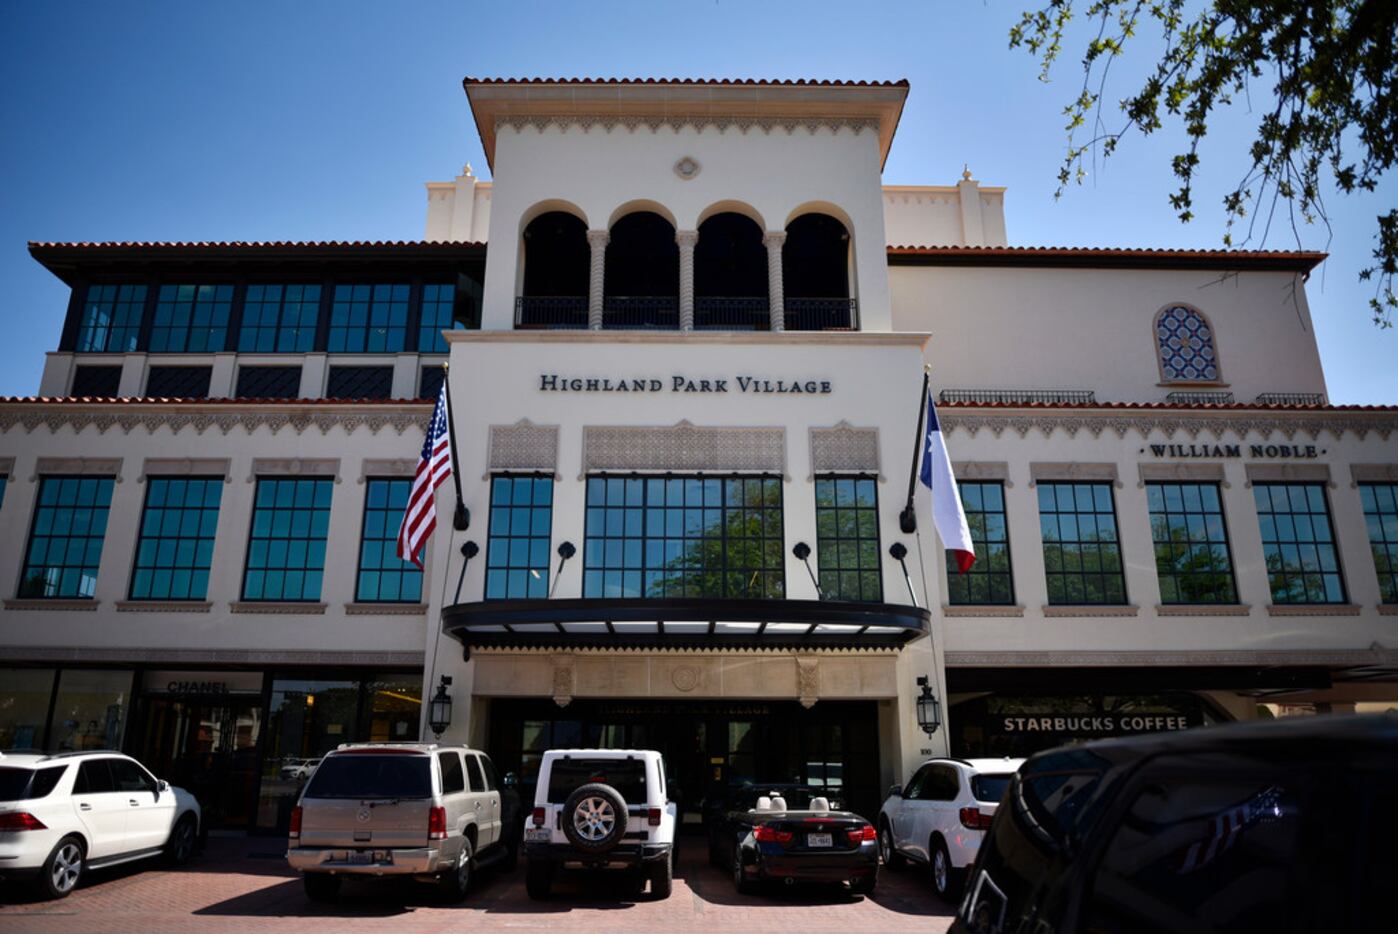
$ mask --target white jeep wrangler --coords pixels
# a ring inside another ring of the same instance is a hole
[[[546,751],[542,760],[532,812],[524,829],[524,848],[527,859],[526,888],[531,899],[546,899],[558,869],[609,869],[633,873],[639,890],[648,878],[653,898],[668,898],[672,887],[678,807],[667,800],[663,759],[659,752],[646,750],[571,749]]]

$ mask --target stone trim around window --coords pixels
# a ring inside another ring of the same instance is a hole
[[[483,479],[488,479],[493,472],[508,471],[534,471],[558,475],[559,425],[536,425],[527,419],[521,419],[511,425],[492,425],[489,430],[488,469]]]
[[[1376,607],[1380,615],[1389,616],[1398,616],[1398,604],[1380,604]]]
[[[591,473],[605,471],[725,471],[779,474],[786,480],[786,446],[785,429],[780,427],[747,427],[731,428],[697,427],[685,419],[673,426],[583,426],[582,479]]]
[[[36,460],[34,475],[30,478],[33,483],[41,476],[50,475],[111,476],[119,483],[123,479],[120,474],[123,464],[123,458],[41,457]]]
[[[819,474],[847,473],[880,475],[880,457],[879,434],[877,427],[859,428],[843,420],[833,426],[824,428],[812,427],[809,432],[812,480]]]
[[[1349,603],[1311,603],[1309,604],[1268,604],[1267,609],[1269,615],[1275,617],[1312,617],[1335,616],[1358,616],[1361,612],[1361,606]]]
[[[1329,464],[1274,464],[1248,463],[1244,465],[1249,487],[1252,483],[1263,482],[1297,483],[1322,482],[1333,486]]]
[[[1351,464],[1350,469],[1352,481],[1352,488],[1363,482],[1388,483],[1398,483],[1398,463],[1393,464]]]
[[[941,605],[942,615],[947,618],[1023,618],[1025,607],[1021,605],[984,605],[958,604],[958,605]]]
[[[1139,479],[1138,488],[1144,488],[1147,482],[1209,482],[1218,483],[1225,489],[1231,488],[1225,478],[1224,466],[1220,463],[1176,463],[1148,464],[1142,463],[1138,465]]]
[[[409,458],[385,459],[367,458],[361,462],[361,471],[357,483],[362,485],[372,478],[412,478],[415,474],[418,461]]]
[[[3,605],[6,610],[80,611],[96,611],[100,605],[100,600],[88,598],[17,598],[4,600]]]
[[[190,613],[210,613],[213,603],[209,601],[176,600],[122,600],[115,603],[117,612]]]
[[[7,476],[12,476],[14,471],[15,461],[15,457],[0,457],[0,475]]]
[[[237,614],[300,615],[325,615],[328,604],[321,602],[274,601],[232,601],[229,605],[231,612]]]
[[[1044,605],[1041,610],[1046,618],[1089,617],[1136,617],[1139,613],[1139,607],[1134,605]]]
[[[343,604],[345,613],[349,616],[422,616],[427,613],[428,605],[424,603],[357,602],[351,602]]]
[[[1014,484],[1009,479],[1009,468],[1007,462],[994,462],[967,461],[953,463],[953,471],[958,480],[974,482],[1002,482],[1006,488],[1012,488]]]
[[[1158,616],[1179,617],[1194,617],[1249,616],[1251,612],[1251,605],[1247,604],[1159,604],[1154,607]]]
[[[340,458],[254,458],[247,482],[253,482],[259,477],[307,477],[331,477],[337,485],[342,481],[340,474]]]
[[[149,476],[221,476],[225,483],[231,483],[231,459],[220,458],[193,459],[189,458],[146,458],[143,463],[142,470],[136,481],[139,485],[144,483]]]
[[[1030,488],[1036,487],[1040,482],[1111,482],[1116,489],[1122,488],[1116,463],[1064,462],[1030,462]]]

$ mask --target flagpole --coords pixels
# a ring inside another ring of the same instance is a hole
[[[915,445],[911,463],[906,504],[899,516],[900,529],[906,534],[911,534],[917,531],[916,513],[914,507],[914,497],[920,456],[926,446],[926,439],[924,435],[924,429],[930,378],[930,366],[925,363],[920,399]]]
[[[453,479],[455,484],[456,504],[453,519],[453,528],[458,531],[465,531],[469,526],[469,513],[464,502],[454,426],[454,408],[451,398],[448,364],[445,360],[442,365],[443,373],[443,385],[446,397],[449,444]]]

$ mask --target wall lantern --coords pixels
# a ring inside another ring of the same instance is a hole
[[[921,687],[921,693],[916,702],[916,713],[918,725],[929,737],[936,733],[941,724],[940,713],[940,702],[933,693],[928,676],[919,676],[915,682]]]
[[[447,689],[452,683],[452,677],[442,674],[435,695],[430,699],[428,725],[438,739],[451,723],[452,715],[452,697],[447,693]],[[919,707],[919,718],[921,715]]]

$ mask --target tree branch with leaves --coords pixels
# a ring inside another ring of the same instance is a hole
[[[1247,155],[1251,165],[1223,199],[1226,246],[1264,245],[1276,224],[1285,223],[1300,247],[1303,227],[1317,224],[1331,231],[1323,196],[1332,188],[1343,194],[1374,191],[1398,155],[1398,0],[1211,0],[1202,4],[1183,0],[1055,0],[1023,14],[1010,33],[1010,48],[1023,48],[1039,60],[1041,80],[1047,81],[1076,13],[1095,27],[1082,56],[1083,82],[1078,96],[1066,107],[1068,148],[1058,174],[1057,196],[1086,178],[1090,161],[1110,156],[1132,130],[1147,135],[1177,121],[1185,131],[1187,145],[1171,159],[1178,186],[1168,197],[1182,223],[1194,219],[1194,181],[1200,166],[1199,148],[1216,113],[1241,96],[1251,103],[1269,85],[1271,92]],[[1359,279],[1375,283],[1370,305],[1375,324],[1388,329],[1398,302],[1392,289],[1398,268],[1398,208],[1377,215],[1373,263],[1359,272]],[[1158,31],[1165,48],[1137,91],[1119,101],[1120,114],[1107,113],[1104,104],[1111,67],[1146,28]]]

